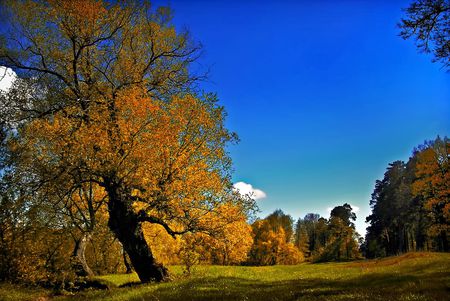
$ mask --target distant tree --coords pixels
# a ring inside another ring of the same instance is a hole
[[[304,260],[304,254],[290,241],[292,236],[292,218],[288,215],[284,214],[281,210],[276,210],[276,211],[264,219],[255,221],[252,225],[253,237],[253,244],[249,254],[249,263],[256,265],[294,264],[296,264]],[[286,233],[285,229],[290,230],[290,233]]]
[[[317,220],[316,231],[316,240],[312,254],[315,258],[316,257],[322,253],[328,241],[329,236],[328,225],[328,220],[322,217]]]
[[[346,225],[354,228],[354,223],[353,223],[356,219],[356,214],[351,210],[353,210],[351,206],[346,203],[341,206],[337,206],[333,208],[330,214],[330,217],[336,217],[341,219]]]
[[[299,218],[296,223],[294,235],[294,243],[297,248],[303,253],[305,257],[309,257],[310,255],[310,238],[308,234],[306,222],[303,219]]]
[[[315,255],[315,261],[331,261],[352,260],[362,257],[359,251],[358,238],[353,222],[350,221],[356,221],[356,214],[352,211],[352,207],[346,203],[343,205],[334,207],[330,214],[330,218],[327,223],[322,226],[320,230],[323,242],[324,242],[320,247]],[[323,224],[326,221],[322,220]]]
[[[400,35],[405,39],[414,37],[419,50],[428,53],[432,53],[434,57],[433,61],[442,63],[445,69],[450,70],[450,0],[418,0],[412,2],[410,6],[405,9],[406,17],[402,19],[399,25],[401,29]]]
[[[324,224],[318,222],[321,219],[319,214],[311,213],[307,213],[303,219],[299,218],[296,224],[294,237],[296,237],[294,241],[296,245],[305,255],[305,257],[309,257],[315,254],[319,248],[325,244],[325,239],[321,243],[320,238],[322,228],[326,228],[326,219]],[[325,225],[325,227],[321,226]]]
[[[361,257],[358,244],[356,232],[353,227],[347,225],[345,221],[340,218],[335,216],[331,216],[329,221],[327,230],[328,234],[327,241],[322,251],[316,257],[315,261],[332,261],[353,260]]]
[[[182,254],[181,259],[186,261],[185,255],[191,256],[195,252],[199,257],[200,262],[209,264],[230,265],[239,264],[247,260],[247,256],[253,243],[252,230],[251,226],[247,222],[247,217],[234,208],[226,208],[227,211],[233,211],[235,216],[241,216],[229,224],[219,220],[214,223],[222,223],[221,229],[216,231],[215,235],[213,236],[202,233],[187,234],[182,237]],[[163,248],[165,244],[160,244]],[[232,213],[223,213],[227,215]]]
[[[265,218],[271,226],[275,232],[277,228],[282,227],[284,231],[286,240],[286,242],[290,242],[292,240],[294,228],[293,230],[293,218],[289,215],[284,213],[281,209],[277,209],[271,214]]]
[[[253,243],[252,247],[250,251],[250,256],[249,260],[251,264],[256,265],[273,265],[277,264],[278,255],[282,245],[286,241],[284,229],[281,227],[274,229],[266,219],[256,221],[252,224],[253,236]]]

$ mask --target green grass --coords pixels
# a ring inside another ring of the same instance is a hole
[[[345,263],[329,263],[313,264],[307,263],[295,266],[245,267],[196,266],[192,275],[187,278],[182,276],[181,267],[171,267],[171,272],[175,277],[174,281],[168,283],[139,285],[123,288],[115,288],[108,291],[88,291],[71,296],[48,297],[54,300],[192,300],[366,300],[450,300],[450,254],[426,253],[410,253],[402,256],[376,260]],[[37,294],[45,298],[49,293],[32,291],[33,295],[28,298],[26,289],[0,286],[0,298],[5,293],[4,300],[36,300]],[[129,275],[110,275],[99,277],[119,286],[131,282],[139,281],[135,274]],[[9,296],[13,291],[17,291],[13,298]]]

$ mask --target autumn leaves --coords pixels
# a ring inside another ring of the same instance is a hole
[[[54,215],[63,214],[61,220],[76,242],[92,232],[94,226],[106,225],[92,221],[107,219],[109,227],[122,244],[142,281],[161,280],[167,279],[167,270],[160,267],[145,239],[142,226],[145,222],[160,226],[172,237],[190,232],[207,234],[219,238],[230,224],[243,221],[255,207],[253,200],[239,195],[233,191],[230,183],[231,161],[225,150],[226,145],[237,138],[223,126],[225,114],[214,95],[198,93],[195,83],[202,76],[191,74],[189,66],[199,55],[199,46],[191,40],[187,32],[178,32],[172,24],[170,10],[163,8],[151,10],[149,2],[59,1],[30,1],[6,2],[5,6],[11,27],[7,43],[0,45],[1,63],[21,73],[22,87],[4,96],[9,106],[16,109],[12,114],[25,120],[7,142],[14,157],[14,171],[15,183],[23,183],[32,178],[37,190],[49,192],[58,191],[58,197],[49,193],[33,195],[30,199],[33,204],[47,204],[47,208],[60,208]],[[91,193],[74,197],[74,193],[85,190],[90,187]],[[77,222],[72,218],[67,219],[67,214],[77,216]],[[102,209],[94,210],[100,202]],[[28,103],[26,107],[15,104]],[[27,99],[32,94],[33,102]]]

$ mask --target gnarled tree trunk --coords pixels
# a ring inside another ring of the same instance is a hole
[[[132,266],[129,260],[129,257],[125,250],[123,248],[123,254],[122,252],[123,257],[123,261],[126,268],[126,274],[131,274],[132,272]]]
[[[108,204],[109,218],[108,224],[110,228],[122,244],[124,249],[128,255],[135,270],[142,282],[158,281],[158,282],[167,280],[169,275],[167,269],[156,261],[152,253],[150,248],[145,240],[139,217],[132,207],[132,202],[130,196],[122,191],[120,185],[113,183],[107,183],[106,188],[109,198]]]
[[[73,250],[72,259],[72,264],[74,269],[77,276],[93,276],[94,274],[87,263],[85,256],[85,252],[87,245],[87,244],[91,238],[92,234],[88,232],[87,233],[83,233],[82,237],[78,240],[75,243],[74,252]]]

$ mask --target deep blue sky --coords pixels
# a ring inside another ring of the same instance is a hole
[[[314,211],[328,218],[327,208],[346,202],[359,207],[357,229],[364,233],[366,216],[370,213],[369,200],[376,179],[381,178],[388,163],[398,159],[407,160],[413,148],[427,139],[450,134],[450,73],[446,73],[440,65],[431,63],[431,57],[417,52],[413,42],[400,39],[396,25],[410,1],[259,1],[163,1],[154,1],[155,5],[169,4],[174,9],[174,22],[179,28],[188,27],[195,39],[203,44],[205,53],[200,61],[204,68],[212,68],[209,81],[201,85],[204,89],[216,92],[229,113],[227,126],[240,135],[241,143],[230,148],[235,167],[234,180],[249,183],[265,192],[268,197],[258,201],[262,217],[279,207],[296,218]]]

